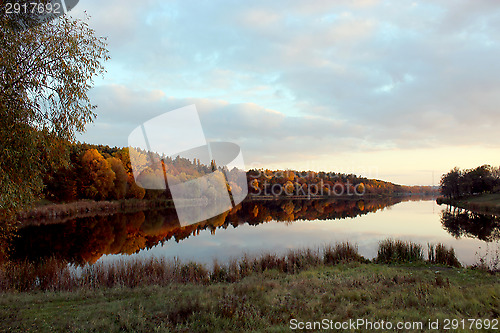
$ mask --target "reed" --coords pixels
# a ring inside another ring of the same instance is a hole
[[[246,255],[238,260],[234,259],[229,261],[227,265],[222,265],[215,261],[210,270],[204,265],[193,262],[182,263],[178,260],[168,260],[160,258],[154,258],[143,260],[123,260],[110,263],[99,263],[82,267],[74,267],[63,261],[51,258],[36,264],[28,261],[9,262],[0,267],[0,290],[34,291],[41,290],[67,290],[106,288],[120,286],[132,288],[150,285],[166,285],[172,283],[191,283],[202,284],[222,282],[236,282],[250,275],[271,270],[277,270],[284,273],[294,274],[308,269],[325,265],[333,265],[350,261],[361,261],[366,260],[358,254],[357,248],[347,243],[343,243],[333,246],[325,246],[323,250],[300,249],[292,250],[283,255],[268,253],[253,257]]]
[[[325,264],[333,265],[346,262],[353,261],[364,261],[364,259],[361,255],[360,257],[357,246],[352,245],[348,242],[345,242],[334,245],[336,246],[326,246],[324,252],[323,260]]]
[[[452,247],[448,248],[442,243],[436,245],[432,244],[428,244],[428,262],[435,264],[439,264],[456,267],[462,267],[459,261],[456,257],[454,249]]]
[[[386,239],[380,243],[375,261],[381,263],[393,263],[410,262],[414,262],[423,261],[423,249],[421,245],[413,242],[400,240]]]
[[[354,262],[370,262],[359,254],[357,247],[347,242],[325,246],[319,249],[293,249],[282,255],[267,253],[253,257],[245,255],[239,259],[232,259],[226,265],[215,261],[211,268],[195,262],[183,263],[178,259],[171,260],[159,258],[122,260],[108,263],[102,262],[81,267],[75,267],[55,258],[49,258],[37,263],[22,261],[7,262],[0,266],[0,291],[71,291],[83,289],[111,288],[117,286],[132,288],[155,285],[166,286],[173,283],[192,284],[211,284],[223,282],[237,282],[251,275],[273,270],[288,274],[295,274],[310,269]],[[421,245],[410,242],[388,239],[379,244],[378,254],[374,262],[379,263],[410,262],[423,261],[423,253]],[[438,245],[429,245],[429,263],[440,264],[458,267],[460,264],[456,258],[454,250],[438,243]]]

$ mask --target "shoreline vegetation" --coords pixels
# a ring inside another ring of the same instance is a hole
[[[461,198],[453,198],[439,197],[436,201],[438,205],[445,204],[451,206],[468,210],[474,212],[478,213],[495,215],[500,216],[500,193],[484,193],[477,195],[469,196]]]
[[[241,259],[232,259],[226,264],[219,264],[216,259],[211,267],[194,262],[182,263],[178,259],[170,260],[160,258],[125,260],[109,263],[100,263],[80,266],[70,265],[66,261],[54,258],[49,258],[36,262],[25,260],[4,262],[0,267],[0,291],[15,291],[19,292],[36,291],[74,291],[84,288],[96,288],[122,286],[131,288],[144,285],[178,283],[192,283],[209,284],[217,282],[236,282],[248,276],[270,270],[277,270],[282,273],[295,274],[313,268],[338,265],[342,263],[355,262],[366,264],[415,264],[419,266],[442,266],[464,268],[455,256],[454,249],[441,244],[427,244],[427,252],[424,256],[424,247],[420,244],[409,241],[387,239],[379,243],[377,255],[372,261],[360,255],[356,246],[346,242],[329,245],[316,249],[309,248],[292,250],[283,255],[268,253],[252,257],[245,254]],[[489,264],[480,259],[479,263],[468,268],[480,269],[496,275],[500,270],[500,258],[493,258]]]
[[[129,149],[73,142],[76,133],[83,131],[96,115],[88,94],[96,78],[105,73],[104,62],[110,59],[105,37],[98,37],[85,20],[65,18],[19,31],[18,16],[0,15],[2,38],[1,58],[3,62],[0,101],[1,120],[0,182],[0,331],[88,331],[107,332],[130,331],[206,331],[223,332],[249,330],[288,331],[290,319],[345,321],[355,319],[409,321],[480,318],[497,320],[500,315],[500,283],[497,275],[498,259],[490,266],[482,261],[474,269],[461,267],[452,250],[441,244],[428,244],[427,260],[422,245],[395,240],[382,241],[377,257],[372,261],[362,257],[355,246],[345,243],[325,247],[320,250],[293,250],[284,255],[268,254],[253,258],[245,257],[208,268],[203,265],[162,259],[76,266],[50,256],[38,261],[4,260],[15,233],[14,219],[36,223],[56,223],[76,217],[103,215],[172,206],[168,190],[153,190],[163,188],[167,172],[173,180],[184,183],[217,172],[231,176],[231,171],[211,160],[205,166],[200,161],[153,155],[143,151],[138,153],[134,164],[139,166],[139,174],[133,174]],[[357,193],[380,195],[394,195],[406,193],[436,192],[434,187],[400,185],[345,173],[256,169],[246,172],[251,179],[249,186],[250,193],[322,194]],[[494,187],[492,170],[500,180],[500,170],[481,167],[464,173],[454,170],[443,188],[454,196]],[[43,205],[19,212],[39,199],[61,203]],[[243,190],[229,176],[226,183],[233,194]],[[211,202],[219,198],[217,191],[211,191],[202,199]],[[60,241],[75,247],[65,236]]]
[[[377,257],[371,261],[362,257],[355,246],[348,243],[341,243],[314,250],[310,249],[292,250],[285,255],[265,254],[253,258],[246,256],[223,265],[216,262],[210,268],[193,262],[183,263],[161,259],[137,260],[95,264],[76,268],[51,258],[39,263],[11,262],[0,268],[0,330],[14,330],[35,329],[39,331],[67,331],[90,330],[115,332],[124,331],[239,331],[243,329],[283,331],[289,329],[290,320],[315,321],[325,318],[335,321],[363,318],[367,320],[410,321],[461,318],[499,319],[500,313],[500,281],[497,273],[481,265],[465,268],[458,263],[453,250],[440,244],[428,246],[427,259],[424,259],[424,247],[415,243],[389,239],[380,243]]]
[[[493,167],[486,164],[475,168],[462,170],[457,166],[441,177],[440,185],[440,189],[442,196],[437,199],[438,204],[445,204],[456,207],[479,213],[498,215],[500,214],[500,167]]]
[[[412,322],[414,326],[403,331],[408,332],[422,332],[430,330],[427,323],[439,321],[440,332],[446,321],[481,318],[482,332],[497,332],[493,328],[500,314],[498,297],[500,290],[498,278],[477,270],[455,270],[402,266],[363,264],[353,262],[333,266],[310,269],[294,275],[285,274],[275,270],[270,270],[247,277],[235,283],[221,282],[208,285],[175,283],[165,286],[152,285],[134,288],[118,287],[97,290],[85,289],[74,292],[4,293],[0,299],[0,331],[75,332],[89,331],[100,332],[289,332],[293,322],[320,322],[324,320],[335,323],[363,320],[377,323],[390,322],[395,326],[397,322]],[[370,331],[366,326],[351,331]],[[313,331],[320,331],[316,325]],[[470,331],[468,326],[462,331]],[[339,329],[331,331],[350,331]]]
[[[112,215],[118,213],[130,213],[152,209],[160,209],[173,207],[173,200],[157,199],[128,199],[105,201],[98,201],[86,199],[64,203],[55,203],[48,201],[42,201],[33,207],[29,208],[18,213],[16,218],[20,227],[28,225],[35,225],[57,223],[63,223],[69,220],[77,218],[108,215]]]

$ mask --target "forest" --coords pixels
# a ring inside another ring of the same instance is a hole
[[[460,170],[457,166],[442,176],[440,183],[441,189],[441,193],[446,197],[450,199],[455,199],[486,193],[496,193],[500,192],[500,167],[493,167],[489,165],[483,165],[472,169]]]
[[[53,202],[69,202],[81,199],[102,200],[117,200],[133,198],[140,199],[171,199],[168,190],[145,189],[136,183],[130,161],[129,148],[122,148],[82,143],[68,144],[66,146],[68,153],[66,163],[47,169],[43,178],[43,197]],[[404,186],[374,179],[369,179],[355,175],[330,172],[279,170],[274,171],[258,169],[252,169],[247,172],[247,177],[250,197],[266,196],[281,197],[312,196],[316,197],[335,196],[387,195],[428,194],[433,192],[432,187],[418,186]],[[191,160],[179,157],[173,159],[168,157],[163,159],[163,165],[170,177],[174,177],[180,181],[185,181],[202,176],[222,167],[216,166],[214,161],[209,165],[201,164],[199,160]],[[148,178],[162,171],[146,167],[138,178],[141,184],[148,183]]]
[[[247,174],[249,185],[250,194],[256,196],[338,196],[388,195],[434,194],[437,193],[435,189],[429,186],[410,186],[400,185],[376,179],[370,179],[352,174],[347,174],[332,172],[280,170],[273,171],[269,170],[249,170]]]

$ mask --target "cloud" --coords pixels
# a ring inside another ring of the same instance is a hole
[[[136,127],[148,120],[162,114],[187,105],[195,104],[198,110],[206,136],[210,141],[228,141],[240,143],[244,148],[248,147],[248,153],[256,157],[260,154],[274,155],[278,151],[284,153],[295,154],[304,149],[315,150],[310,147],[316,146],[317,132],[322,132],[325,138],[340,138],[347,133],[343,124],[333,119],[326,119],[315,116],[291,117],[275,110],[264,108],[256,104],[250,103],[232,104],[222,100],[187,98],[180,99],[172,97],[168,97],[161,91],[132,90],[124,86],[116,85],[96,87],[92,92],[92,100],[99,106],[96,112],[98,116],[94,124],[87,125],[87,132],[82,135],[80,139],[95,143],[103,143],[119,146],[126,146],[129,133]]]
[[[493,1],[367,1],[253,1],[249,3],[181,1],[162,2],[157,0],[139,2],[114,0],[103,3],[81,3],[73,11],[76,16],[86,9],[92,17],[91,24],[100,35],[108,35],[111,56],[106,77],[92,93],[93,101],[99,105],[99,118],[84,137],[90,141],[125,143],[120,138],[135,124],[167,111],[194,103],[200,112],[209,137],[219,140],[236,141],[249,150],[250,157],[265,156],[268,162],[290,161],[295,156],[312,159],[348,151],[369,151],[474,145],[500,147],[495,126],[500,120],[500,62],[500,7]]]

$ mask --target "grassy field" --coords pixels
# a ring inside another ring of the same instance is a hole
[[[353,262],[327,267],[319,267],[306,270],[296,274],[287,274],[274,269],[251,275],[233,283],[223,282],[209,284],[173,283],[163,286],[152,285],[133,288],[123,287],[84,289],[72,292],[3,293],[0,298],[0,331],[81,332],[85,331],[104,332],[235,332],[249,331],[284,332],[290,331],[290,324],[297,325],[301,322],[327,320],[332,323],[361,319],[372,322],[389,321],[395,326],[399,322],[423,322],[422,330],[419,326],[405,331],[427,331],[428,320],[439,321],[442,330],[446,319],[498,319],[500,315],[500,283],[498,276],[479,270],[437,266],[426,263],[392,265]],[[480,332],[496,331],[490,328]]]
[[[468,199],[464,201],[471,204],[475,204],[479,205],[493,209],[500,210],[500,193],[494,193],[490,194],[485,194],[468,198]]]
[[[442,198],[438,198],[438,204],[441,200],[441,203],[448,204],[462,208],[481,213],[486,213],[500,215],[500,193],[492,193],[490,194],[483,194],[466,198],[461,199],[453,200]]]
[[[223,265],[215,264],[210,268],[194,263],[183,263],[158,260],[124,262],[113,265],[98,264],[86,267],[78,273],[54,259],[39,263],[19,262],[7,263],[0,267],[0,331],[83,332],[234,332],[249,331],[284,332],[303,327],[334,328],[338,325],[349,325],[341,331],[366,331],[368,325],[405,323],[410,326],[405,331],[427,331],[431,320],[443,329],[448,319],[464,320],[469,325],[468,319],[481,319],[482,332],[495,331],[493,327],[500,316],[500,281],[496,272],[488,271],[487,267],[463,268],[456,258],[453,250],[440,244],[428,246],[427,260],[422,246],[414,243],[388,239],[380,243],[377,257],[371,262],[360,256],[356,247],[346,242],[316,250],[307,249],[293,250],[283,256],[268,254],[252,258],[246,256]],[[359,324],[355,330],[351,324]]]

